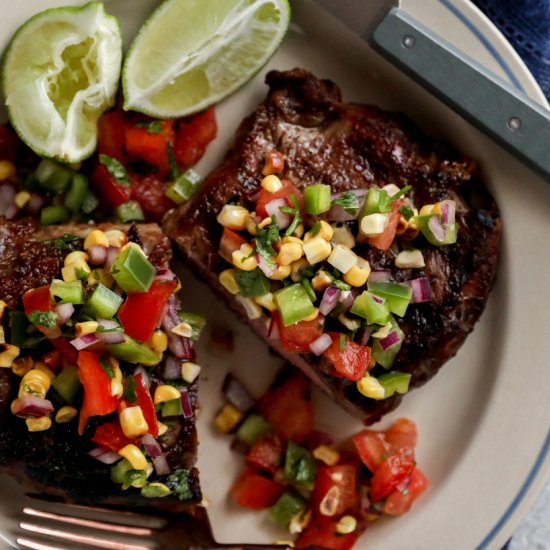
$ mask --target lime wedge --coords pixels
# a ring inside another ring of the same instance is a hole
[[[123,69],[124,109],[141,111],[156,117],[179,117],[199,111],[231,94],[256,74],[272,56],[285,35],[290,19],[290,8],[287,0],[166,0],[149,17],[130,46]]]
[[[122,55],[122,41],[120,28],[116,19],[106,13],[102,2],[93,2],[81,7],[69,7],[49,9],[35,15],[19,28],[11,40],[6,51],[1,72],[2,88],[10,121],[24,142],[42,156],[53,157],[65,162],[77,162],[92,154],[97,144],[97,119],[105,109],[113,105],[120,74]]]

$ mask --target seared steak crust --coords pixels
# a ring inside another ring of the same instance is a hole
[[[53,423],[48,431],[29,433],[23,420],[14,416],[10,410],[11,403],[17,397],[20,379],[8,369],[0,369],[0,470],[18,479],[27,490],[59,497],[69,501],[150,507],[179,512],[189,506],[174,497],[151,499],[142,498],[134,488],[124,492],[110,480],[110,468],[86,454],[93,446],[87,438],[78,436],[76,422],[64,424]],[[66,251],[45,242],[68,234],[83,238],[91,230],[89,225],[69,225],[40,228],[34,220],[29,219],[13,222],[0,218],[0,297],[11,308],[17,308],[21,296],[26,290],[48,283],[59,274]],[[198,442],[194,418],[179,417],[165,438],[160,440],[172,469],[181,468],[189,471],[189,488],[193,496],[191,503],[198,503],[201,499],[198,470],[194,467]],[[149,258],[156,267],[168,267],[171,256],[171,245],[156,224],[135,225],[134,236],[139,239]],[[197,405],[197,383],[189,387],[189,394],[194,410]],[[97,227],[104,230],[118,228],[128,232],[130,227],[102,224]],[[94,418],[90,422],[86,432],[92,435],[95,427],[102,419]],[[162,383],[154,378],[152,383]]]
[[[428,380],[456,353],[482,312],[496,273],[501,222],[497,205],[477,175],[474,163],[448,146],[426,136],[404,115],[382,111],[374,106],[342,103],[339,87],[329,81],[318,79],[304,70],[297,69],[286,72],[271,71],[266,78],[270,91],[266,101],[239,126],[234,145],[225,162],[210,175],[194,198],[171,213],[165,221],[164,230],[177,244],[186,259],[218,294],[224,297],[237,313],[246,318],[241,306],[219,285],[214,267],[221,231],[215,218],[225,203],[234,202],[254,210],[254,198],[259,191],[266,154],[275,149],[285,155],[284,177],[300,188],[319,182],[330,184],[334,192],[396,183],[399,187],[412,185],[409,195],[417,205],[429,204],[450,198],[457,201],[458,243],[450,246],[434,247],[419,236],[413,243],[424,251],[426,267],[420,270],[401,270],[394,267],[394,254],[363,245],[357,248],[358,253],[368,259],[373,269],[391,269],[394,280],[401,281],[425,275],[430,281],[434,297],[433,302],[410,305],[406,316],[398,322],[407,337],[392,368],[412,374],[411,387],[420,386]],[[397,395],[382,401],[374,401],[361,396],[353,382],[332,376],[330,366],[314,356],[284,353],[277,342],[269,341],[270,345],[285,358],[305,372],[346,409],[370,424],[396,407],[402,398]],[[250,322],[256,332],[267,341],[265,320]]]

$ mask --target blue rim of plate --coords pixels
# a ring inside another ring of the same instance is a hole
[[[522,501],[532,485],[548,455],[550,450],[550,431],[549,431],[532,467],[516,495],[500,518],[489,532],[476,548],[476,550],[483,550],[493,541],[507,523]],[[511,68],[501,55],[483,33],[476,26],[472,21],[453,4],[452,0],[438,0],[440,4],[446,8],[470,30],[491,55],[507,76],[512,84],[521,91],[525,93],[525,89]]]

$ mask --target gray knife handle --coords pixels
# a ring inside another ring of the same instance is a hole
[[[371,35],[371,42],[374,48],[435,95],[545,178],[550,184],[550,111],[531,100],[522,93],[483,67],[473,59],[456,49],[436,34],[419,23],[402,10],[393,7],[384,17]]]

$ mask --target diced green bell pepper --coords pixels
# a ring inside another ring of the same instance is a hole
[[[127,459],[123,459],[112,467],[111,468],[111,479],[114,483],[121,484],[124,491],[130,487],[138,488],[142,488],[147,484],[146,470],[137,470],[133,469],[130,463]]]
[[[236,437],[241,441],[251,446],[255,442],[271,432],[272,428],[270,423],[265,420],[262,416],[253,413],[246,417],[236,433]]]
[[[180,320],[190,325],[192,329],[192,333],[190,338],[194,341],[199,340],[202,331],[206,325],[206,319],[202,316],[198,314],[187,312],[180,312],[179,315]]]
[[[387,369],[391,367],[398,352],[401,348],[402,342],[404,338],[404,334],[395,320],[391,315],[389,322],[390,322],[393,330],[397,331],[400,337],[400,343],[390,347],[384,351],[381,347],[378,339],[373,339],[374,343],[372,346],[372,356],[375,361],[383,367]]]
[[[317,215],[329,211],[331,207],[331,185],[317,184],[305,187],[303,196],[304,198],[304,208],[306,213],[312,215]]]
[[[171,494],[172,492],[169,487],[162,483],[156,482],[148,483],[141,489],[140,494],[142,497],[149,498],[160,498],[165,497]]]
[[[122,223],[126,223],[134,221],[144,221],[145,217],[142,209],[138,201],[130,200],[122,204],[121,204],[114,209],[114,213],[117,219]]]
[[[34,180],[45,190],[55,194],[62,193],[64,192],[73,175],[72,171],[66,167],[50,159],[43,159],[39,164],[36,169],[33,176]]]
[[[385,393],[384,398],[390,397],[395,393],[404,394],[408,392],[411,374],[395,371],[389,372],[381,375],[377,378],[378,382],[384,387]]]
[[[89,214],[95,210],[99,206],[99,201],[97,197],[88,189],[84,197],[82,205],[81,204],[81,209],[84,214]]]
[[[315,312],[315,308],[307,292],[301,284],[298,283],[279,290],[273,295],[284,325],[289,326],[298,322],[310,316]]]
[[[125,335],[125,341],[118,344],[111,344],[107,345],[107,349],[112,355],[118,359],[132,363],[139,363],[148,366],[153,366],[158,364],[162,358],[162,354],[154,352],[151,348]]]
[[[183,414],[183,411],[181,398],[177,398],[167,401],[162,404],[162,417],[179,416]]]
[[[263,272],[258,268],[250,271],[236,270],[234,274],[234,278],[239,288],[241,296],[249,298],[263,296],[268,293],[270,289],[270,285],[269,281]]]
[[[21,348],[24,342],[27,337],[27,332],[28,322],[27,317],[25,313],[20,311],[10,311],[9,320],[10,336],[10,340],[9,340],[11,344]]]
[[[73,404],[79,392],[81,385],[78,375],[77,367],[73,365],[69,365],[62,370],[60,372],[53,380],[51,385],[63,399],[69,403]]]
[[[368,290],[373,293],[385,299],[385,300],[390,312],[401,317],[404,315],[412,297],[412,290],[409,286],[392,282],[370,282],[368,285]]]
[[[385,324],[389,320],[390,312],[385,300],[381,303],[377,302],[375,298],[371,292],[365,291],[363,293],[356,297],[350,311],[353,314],[366,319],[368,324]]]
[[[97,319],[111,319],[117,312],[123,301],[123,298],[99,282],[90,296],[86,304],[86,313],[90,314]]]
[[[57,304],[63,304],[67,303],[76,304],[84,304],[84,295],[82,283],[80,280],[65,282],[64,281],[55,279],[50,286],[50,295],[53,301]]]
[[[279,498],[275,504],[268,509],[267,516],[270,521],[283,528],[287,528],[293,518],[305,510],[307,504],[304,498],[294,492],[287,491]]]
[[[299,489],[309,490],[313,489],[316,473],[316,466],[315,461],[311,453],[306,449],[289,440],[285,453],[284,472],[285,481]]]
[[[380,212],[379,208],[380,190],[375,188],[368,189],[368,191],[362,210],[360,214],[359,219],[361,219],[365,216]]]
[[[47,206],[41,209],[40,216],[40,223],[43,225],[49,225],[64,222],[68,220],[70,215],[68,209],[63,205],[54,205],[50,206]]]
[[[172,183],[168,187],[165,192],[165,195],[174,202],[178,204],[190,199],[191,197],[196,191],[201,182],[201,177],[193,169],[189,169],[182,174]]]
[[[88,180],[86,176],[82,174],[73,174],[64,198],[64,204],[73,214],[80,212],[88,190]]]
[[[434,217],[439,218],[438,214],[428,214],[426,215],[419,215],[415,217],[421,232],[428,242],[436,246],[441,246],[455,243],[457,239],[458,229],[458,224],[454,223],[452,225],[442,226],[444,231],[444,239],[440,241],[429,226],[430,219]]]
[[[152,284],[155,274],[155,268],[148,260],[143,253],[138,250],[133,246],[129,246],[118,255],[111,268],[110,273],[122,290],[129,293],[140,292],[146,292]]]

